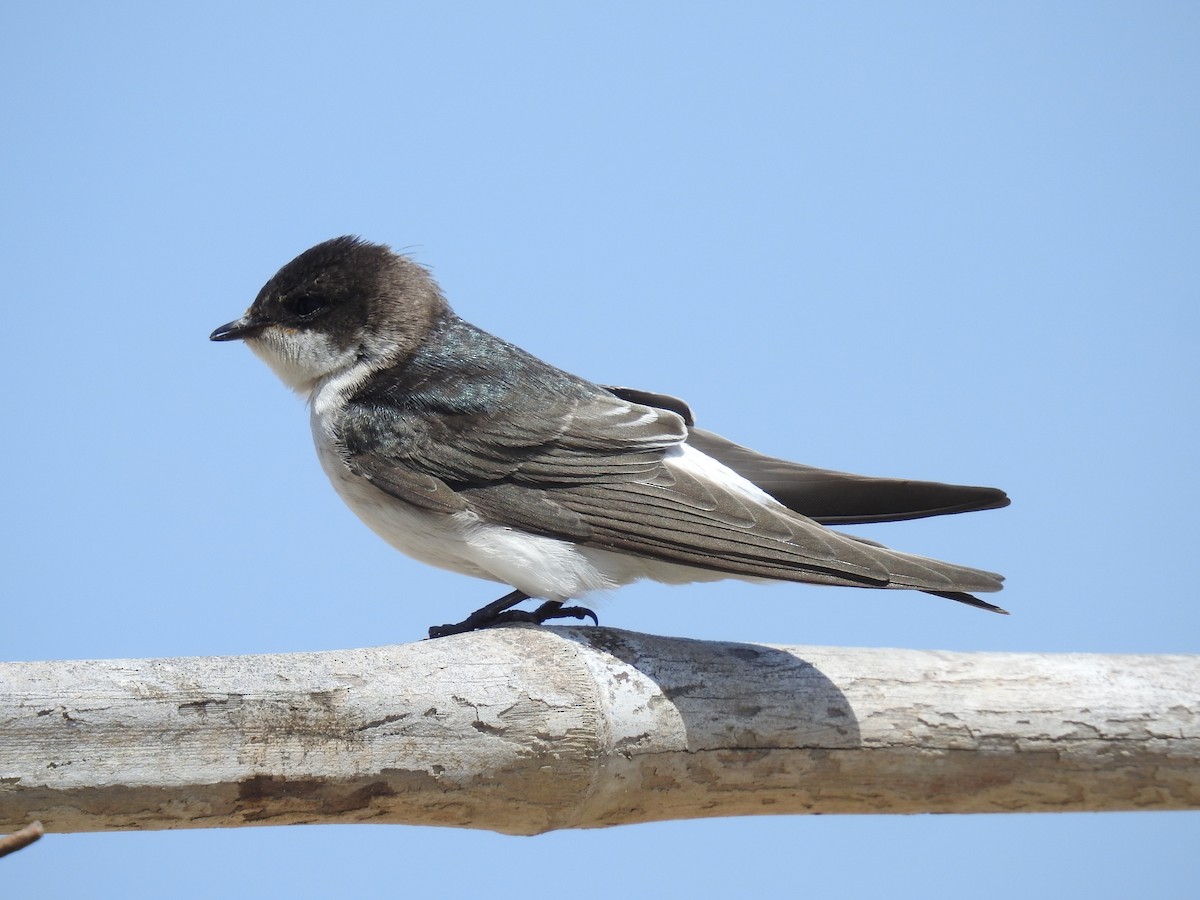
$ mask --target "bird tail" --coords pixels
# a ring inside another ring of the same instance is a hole
[[[896,521],[1005,507],[1011,502],[1004,492],[996,488],[866,476],[808,466],[761,454],[706,430],[691,428],[687,442],[707,455],[715,458],[762,489],[788,508],[824,525],[841,525]]]

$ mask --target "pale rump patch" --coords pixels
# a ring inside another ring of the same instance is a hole
[[[781,504],[755,484],[720,462],[692,446],[685,443],[676,446],[667,451],[664,457],[664,464],[687,472],[702,481],[708,482],[731,491],[766,507],[781,508]]]

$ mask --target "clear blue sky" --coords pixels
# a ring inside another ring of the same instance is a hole
[[[707,427],[768,452],[851,471],[1002,485],[1015,499],[1006,511],[859,530],[901,548],[1006,572],[1008,619],[920,595],[783,586],[628,587],[601,607],[605,624],[658,633],[779,643],[1025,651],[1200,653],[1197,595],[1200,191],[1200,9],[1194,3],[688,4],[6,3],[0,13],[4,294],[4,615],[0,659],[210,655],[340,648],[408,641],[494,597],[495,586],[422,567],[387,548],[340,504],[318,469],[303,407],[243,346],[209,344],[210,329],[239,315],[274,269],[314,242],[346,232],[393,244],[430,266],[462,316],[589,378],[684,395]],[[464,831],[375,826],[57,836],[0,863],[0,894],[16,898],[394,895],[505,898],[568,892],[575,898],[749,894],[996,898],[1164,896],[1195,877],[1197,814],[769,818],[673,823],[522,839]]]

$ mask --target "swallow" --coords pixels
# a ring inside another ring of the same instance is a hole
[[[320,462],[339,495],[366,524],[392,546],[423,563],[507,585],[512,591],[456,623],[431,627],[431,638],[504,623],[596,618],[594,611],[571,602],[645,578],[673,585],[730,578],[759,582],[800,582],[860,588],[915,590],[1002,614],[1004,610],[972,595],[1002,589],[1002,575],[898,551],[828,527],[892,521],[1004,507],[1010,500],[1000,489],[848,474],[763,455],[696,426],[690,406],[671,395],[595,383],[561,370],[456,316],[426,268],[382,245],[341,236],[306,250],[271,277],[242,317],[214,330],[213,341],[242,340],[290,388],[308,398],[312,431]],[[515,608],[529,598],[542,601],[534,610]]]

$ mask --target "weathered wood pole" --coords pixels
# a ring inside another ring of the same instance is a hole
[[[1200,804],[1200,657],[1067,654],[972,653],[772,646],[686,640],[597,628],[515,626],[407,645],[345,651],[215,658],[0,663],[0,834],[39,818],[50,832],[347,822],[438,824],[520,834],[656,820],[752,814],[1068,811],[1199,808]]]

